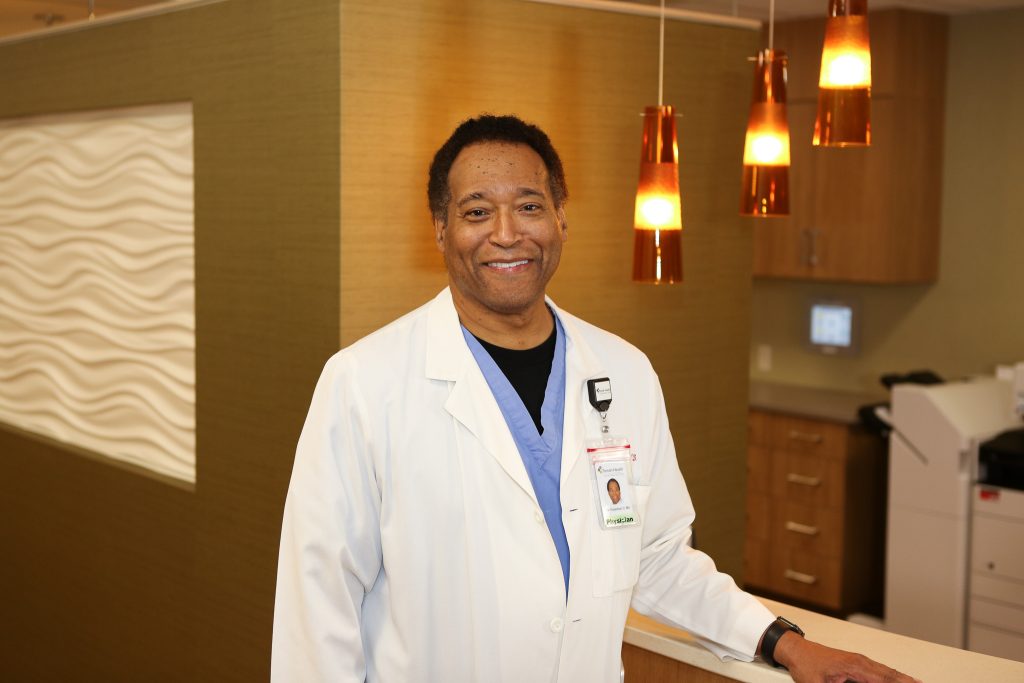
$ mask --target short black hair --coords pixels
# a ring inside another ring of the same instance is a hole
[[[455,159],[464,148],[473,144],[485,142],[506,142],[512,144],[525,144],[535,151],[545,164],[549,178],[549,186],[556,208],[561,208],[569,197],[561,159],[546,133],[538,127],[512,115],[498,116],[486,114],[463,121],[448,139],[437,151],[430,166],[428,185],[428,200],[432,217],[436,220],[446,221],[447,209],[451,198],[448,177]]]

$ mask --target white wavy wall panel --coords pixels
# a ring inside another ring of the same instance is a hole
[[[195,374],[193,132],[191,104],[170,105],[0,121],[0,421],[189,482],[195,482]]]

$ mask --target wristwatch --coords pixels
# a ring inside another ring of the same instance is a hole
[[[805,635],[803,630],[799,626],[780,616],[767,628],[762,638],[761,647],[761,658],[767,663],[776,668],[786,668],[774,659],[774,650],[780,638],[787,632],[791,631],[796,633],[802,637]]]

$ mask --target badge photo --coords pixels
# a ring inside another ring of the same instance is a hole
[[[601,526],[607,529],[638,524],[639,520],[635,505],[630,467],[630,455],[628,443],[619,446],[589,449],[593,467],[596,496],[599,504]]]

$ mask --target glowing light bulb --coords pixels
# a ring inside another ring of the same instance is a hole
[[[826,84],[832,87],[861,87],[865,84],[870,84],[870,68],[863,55],[854,53],[836,55],[826,66],[826,74],[824,80]]]
[[[674,212],[674,207],[672,202],[668,199],[661,197],[648,197],[643,200],[640,209],[640,211],[646,224],[652,227],[663,227],[668,225],[672,220]]]
[[[780,137],[771,133],[764,134],[755,135],[751,143],[751,150],[754,163],[763,165],[780,163],[786,145]]]

